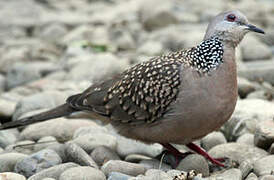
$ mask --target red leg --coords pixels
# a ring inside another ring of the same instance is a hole
[[[188,148],[203,156],[214,164],[218,165],[219,166],[224,167],[224,165],[216,159],[212,158],[209,154],[202,149],[200,147],[193,143],[190,143],[186,145]]]

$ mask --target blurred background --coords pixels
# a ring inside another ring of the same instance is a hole
[[[250,33],[246,36],[237,49],[238,79],[239,100],[234,115],[218,134],[222,138],[219,142],[214,134],[209,137],[213,143],[207,146],[208,136],[200,142],[207,151],[215,145],[233,141],[258,147],[265,150],[247,157],[242,155],[248,151],[240,146],[231,147],[232,157],[235,152],[237,158],[260,157],[267,152],[274,154],[274,99],[274,0],[138,0],[0,0],[0,122],[15,120],[24,115],[51,108],[63,103],[68,96],[82,91],[94,83],[121,72],[134,64],[147,60],[151,57],[197,45],[203,38],[207,25],[212,18],[219,13],[226,10],[237,9],[243,12],[252,24],[264,29],[265,35]],[[89,153],[94,146],[86,137],[78,134],[88,135],[104,145],[117,150],[120,157],[125,157],[130,154],[143,154],[154,157],[162,151],[162,147],[158,145],[151,147],[110,134],[109,128],[99,126],[81,116],[72,121],[62,118],[58,121],[51,121],[28,127],[22,131],[15,130],[5,131],[0,131],[0,153],[14,151],[13,146],[20,144],[26,144],[39,140],[52,139],[61,142],[72,140]],[[37,146],[15,151],[26,154],[30,154],[48,146]],[[100,135],[95,135],[100,129],[103,129]],[[231,150],[222,146],[220,149]],[[8,170],[0,168],[1,172]]]

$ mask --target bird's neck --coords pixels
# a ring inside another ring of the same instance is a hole
[[[191,50],[189,55],[191,60],[190,65],[196,69],[200,72],[207,73],[214,69],[216,69],[219,65],[223,63],[224,46],[222,41],[217,37],[212,37],[203,41],[197,46]]]

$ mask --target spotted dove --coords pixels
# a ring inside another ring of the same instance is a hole
[[[82,93],[74,95],[68,98],[66,103],[49,111],[15,121],[0,125],[0,130],[23,126],[34,123],[71,114],[77,111],[87,111],[95,118],[111,123],[117,131],[121,135],[148,143],[160,143],[176,156],[184,155],[168,143],[184,144],[191,149],[204,156],[212,162],[223,167],[223,164],[217,160],[212,158],[204,151],[192,142],[221,127],[230,117],[234,110],[237,98],[237,78],[235,56],[235,49],[247,32],[251,31],[259,33],[264,33],[262,30],[248,23],[247,19],[240,11],[229,11],[221,13],[215,17],[209,25],[203,40],[200,44],[195,47],[152,58],[148,61],[135,65],[122,73],[112,78],[101,83],[92,85]]]

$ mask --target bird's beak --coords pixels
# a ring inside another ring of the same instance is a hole
[[[261,29],[251,24],[247,24],[246,26],[248,27],[246,28],[247,30],[259,33],[265,34],[265,32]]]

